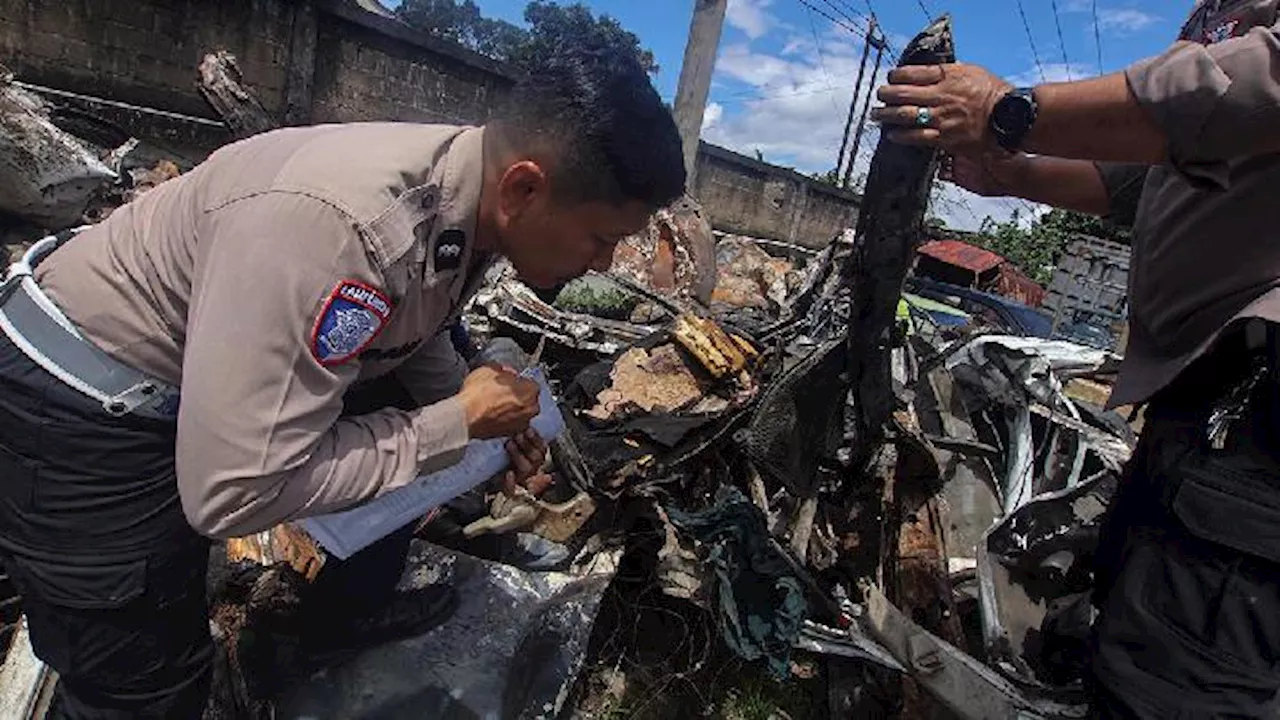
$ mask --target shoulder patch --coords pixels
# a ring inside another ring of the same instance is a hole
[[[388,322],[393,306],[388,297],[382,292],[363,283],[353,280],[345,280],[338,283],[329,295],[322,307],[313,329],[310,342],[312,354],[322,365],[331,366],[343,363],[355,357],[370,344]]]
[[[1203,44],[1216,44],[1232,38],[1236,36],[1240,25],[1240,18],[1233,18],[1219,24],[1215,27],[1206,29],[1203,36]]]

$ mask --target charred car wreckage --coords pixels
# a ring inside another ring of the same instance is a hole
[[[497,265],[464,314],[465,347],[473,356],[544,369],[565,423],[544,471],[555,481],[543,495],[509,497],[480,486],[422,515],[397,598],[376,617],[326,624],[327,652],[306,652],[298,640],[319,617],[305,607],[327,552],[296,524],[218,545],[211,575],[211,624],[220,648],[208,718],[324,717],[601,718],[629,697],[636,716],[704,716],[714,700],[686,691],[679,707],[655,698],[678,687],[695,687],[733,663],[748,663],[779,681],[821,679],[819,717],[1075,718],[1085,714],[1082,678],[1095,532],[1135,440],[1127,420],[1100,409],[1098,394],[1116,360],[1105,352],[1063,342],[938,325],[902,300],[937,160],[932,152],[879,141],[857,225],[819,251],[731,236],[717,239],[692,198],[658,213],[648,231],[625,241],[612,272],[575,281],[554,297],[538,295]],[[176,165],[137,160],[136,143],[98,154],[57,126],[33,98],[7,78],[0,82],[0,143],[38,135],[42,163],[2,169],[17,187],[4,211],[46,228],[93,221],[133,194],[180,172]],[[5,717],[33,717],[54,678],[32,655],[12,597],[9,652],[0,680]],[[954,60],[949,20],[943,17],[908,43],[901,65]],[[227,117],[259,131],[242,108]]]

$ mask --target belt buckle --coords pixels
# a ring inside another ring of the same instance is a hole
[[[104,411],[115,417],[120,417],[134,412],[162,396],[161,387],[151,380],[147,379],[137,383],[131,387],[115,395],[106,398],[102,403]]]

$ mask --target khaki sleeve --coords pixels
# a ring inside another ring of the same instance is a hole
[[[1095,164],[1100,176],[1108,198],[1108,213],[1105,218],[1115,224],[1124,227],[1132,227],[1136,219],[1137,210],[1150,166],[1143,164],[1117,163],[1104,163],[1100,162]]]
[[[359,374],[358,340],[373,340],[378,308],[395,312],[377,303],[383,279],[366,254],[357,229],[342,212],[318,200],[295,194],[269,192],[207,212],[202,220],[189,312],[177,430],[177,480],[184,511],[195,530],[214,537],[242,536],[270,528],[281,521],[340,510],[406,484],[422,472],[445,467],[459,460],[469,437],[462,408],[455,397],[408,412],[391,409],[340,419],[343,393]],[[349,283],[374,294],[368,306],[334,300]],[[364,310],[355,314],[366,323],[335,325],[334,308]],[[345,336],[333,330],[356,328]]]
[[[1132,93],[1169,138],[1169,155],[1173,165],[1191,178],[1225,185],[1225,161],[1280,151],[1280,77],[1274,69],[1280,64],[1280,26],[1253,28],[1245,35],[1210,45],[1181,41],[1159,56],[1136,63],[1124,71]]]
[[[453,345],[447,329],[425,342],[395,370],[395,374],[405,386],[418,404],[425,405],[439,401],[457,394],[468,372],[468,367]]]

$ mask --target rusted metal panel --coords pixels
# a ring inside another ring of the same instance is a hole
[[[994,269],[1007,262],[1005,258],[993,252],[961,241],[945,240],[931,240],[922,244],[919,249],[920,253],[946,263],[966,269],[978,274]]]

